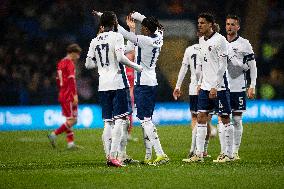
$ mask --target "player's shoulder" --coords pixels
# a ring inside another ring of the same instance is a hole
[[[200,47],[198,43],[194,44],[190,46],[187,47],[185,51],[187,53],[191,52],[192,51],[199,51],[200,49]]]
[[[239,42],[245,45],[247,45],[251,46],[251,45],[248,39],[244,38],[240,36],[239,35],[239,39],[238,37]]]
[[[72,60],[71,60],[66,57],[65,57],[58,61],[58,64],[57,64],[59,68],[60,68],[70,65],[70,63],[73,63]]]
[[[220,33],[216,32],[214,36],[215,36],[215,40],[216,40],[223,43],[227,43],[227,42],[226,38],[222,35]]]

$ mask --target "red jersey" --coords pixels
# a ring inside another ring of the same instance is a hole
[[[65,57],[58,62],[57,66],[57,70],[56,79],[59,92],[58,98],[59,102],[73,102],[75,94],[76,96],[77,94],[76,84],[75,75],[75,66],[73,61],[72,60]]]

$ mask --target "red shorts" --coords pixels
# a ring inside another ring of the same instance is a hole
[[[73,105],[73,103],[71,102],[61,102],[62,111],[62,115],[66,117],[67,119],[70,118],[76,118],[78,114],[78,105]]]

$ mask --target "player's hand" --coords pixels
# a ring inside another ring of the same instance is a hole
[[[126,22],[129,27],[131,32],[135,32],[136,25],[135,24],[134,20],[131,16],[131,14],[126,17]]]
[[[74,95],[73,104],[73,105],[77,105],[78,103],[78,95]]]
[[[201,89],[201,85],[197,85],[197,94],[198,96]]]
[[[134,69],[138,72],[142,72],[143,71],[143,67],[141,65],[137,65],[136,69],[135,67]]]
[[[249,88],[247,91],[247,95],[249,99],[254,99],[255,95],[255,89],[253,88]]]
[[[173,92],[173,96],[176,101],[181,95],[181,90],[179,88],[175,88]]]
[[[92,10],[92,14],[95,16],[101,17],[103,13],[99,12],[95,10]]]
[[[209,93],[209,97],[210,99],[214,99],[217,98],[217,89],[215,88],[211,88],[210,92]]]

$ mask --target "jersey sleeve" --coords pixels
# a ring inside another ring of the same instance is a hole
[[[250,88],[255,88],[257,76],[257,70],[255,58],[254,54],[253,49],[250,43],[248,41],[248,43],[245,49],[244,62],[248,65],[249,69],[250,78],[251,78]]]
[[[189,52],[188,47],[185,51],[184,56],[183,58],[181,67],[178,75],[178,79],[176,84],[176,88],[180,88],[184,79],[185,76],[188,70],[189,61],[188,56],[189,56]]]
[[[90,44],[89,49],[87,55],[87,57],[89,57],[93,59],[95,55],[94,42],[94,40],[92,40]]]

